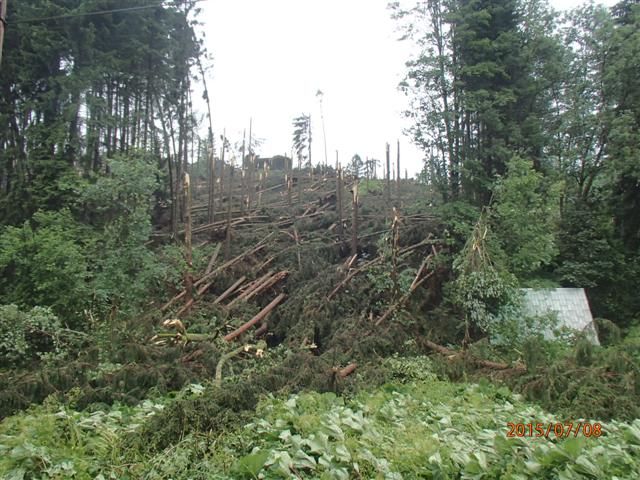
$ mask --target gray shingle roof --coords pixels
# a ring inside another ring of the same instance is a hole
[[[585,333],[595,344],[599,344],[597,335],[589,305],[585,292],[583,288],[530,289],[522,289],[524,296],[523,304],[525,313],[532,315],[543,315],[550,312],[556,312],[560,327],[564,326]]]

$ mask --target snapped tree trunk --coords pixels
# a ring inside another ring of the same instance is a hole
[[[193,298],[193,276],[192,271],[193,267],[192,254],[192,223],[191,210],[192,206],[191,195],[191,186],[189,173],[184,172],[184,194],[185,198],[184,202],[186,206],[185,217],[185,250],[186,270],[184,275],[184,279],[187,303],[191,302]]]

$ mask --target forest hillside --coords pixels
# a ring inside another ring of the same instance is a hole
[[[398,141],[388,138],[373,157],[353,153],[334,163],[312,157],[311,116],[304,113],[290,121],[292,156],[263,157],[249,122],[243,139],[225,135],[206,85],[215,68],[202,41],[197,2],[86,0],[6,1],[0,76],[0,477],[10,479],[189,479],[640,478],[640,153],[640,3],[624,0],[609,9],[591,2],[561,16],[540,0],[423,0],[416,4],[390,3],[389,12],[418,53],[408,60],[400,88],[410,101],[408,137],[424,154],[423,170],[414,179],[405,175]],[[563,325],[557,313],[530,314],[522,289],[547,289],[584,288],[597,338]],[[194,95],[202,90],[205,113],[197,111]]]

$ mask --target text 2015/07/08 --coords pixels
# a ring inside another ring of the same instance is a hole
[[[544,437],[548,438],[552,436],[556,438],[579,437],[577,436],[592,437],[600,437],[603,433],[602,425],[600,423],[582,422],[562,422],[540,423],[517,423],[507,422],[507,429],[508,427],[507,437]]]

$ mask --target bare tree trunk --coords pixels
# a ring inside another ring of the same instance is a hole
[[[400,180],[401,180],[400,156],[400,143],[398,139],[397,142],[397,166],[396,170],[397,174],[397,193],[398,201],[400,200],[401,190]]]
[[[185,212],[185,258],[187,265],[184,277],[185,281],[186,301],[189,302],[193,299],[193,278],[192,271],[193,267],[192,254],[192,224],[191,209],[192,205],[191,192],[191,184],[189,174],[185,172],[184,175],[184,191],[186,211]]]
[[[255,316],[250,320],[234,331],[225,336],[224,339],[225,341],[230,342],[253,326],[260,322],[285,298],[285,294],[279,294],[276,298],[263,309]]]
[[[344,240],[344,229],[343,222],[344,224],[343,213],[343,186],[342,169],[337,165],[336,174],[336,195],[338,215],[338,228],[339,238],[342,243]]]
[[[172,235],[177,236],[178,229],[177,218],[177,193],[175,188],[173,167],[172,166],[172,150],[171,148],[172,144],[170,140],[169,134],[165,125],[164,113],[160,101],[156,95],[156,99],[165,143],[165,148],[167,152],[167,161],[169,177],[169,186],[171,203],[170,212],[170,218]]]
[[[255,191],[254,182],[254,156],[252,146],[252,119],[250,118],[249,134],[248,151],[249,162],[247,166],[248,175],[247,182],[247,210],[250,211],[252,207],[253,199],[253,192]]]
[[[225,259],[229,259],[230,255],[231,229],[232,206],[233,194],[233,178],[234,170],[233,165],[230,165],[229,169],[228,196],[227,200],[228,204],[227,213],[226,236],[225,247]],[[243,142],[241,152],[243,159],[245,150],[244,135],[243,137]]]
[[[358,177],[356,171],[355,181],[353,187],[352,219],[352,230],[351,251],[352,255],[358,255]]]
[[[312,185],[313,181],[313,175],[312,156],[312,152],[311,145],[312,147],[311,126],[311,116],[309,113],[307,126],[308,128],[308,137],[309,159],[309,168],[310,182]]]
[[[299,153],[298,156],[298,166],[299,170],[297,182],[298,182],[298,204],[301,205],[303,201],[303,191],[302,182],[303,178],[302,167],[302,157]]]
[[[387,206],[390,207],[391,205],[391,175],[390,152],[390,146],[388,142],[386,145],[386,194]]]
[[[7,6],[8,0],[2,0],[0,3],[0,62],[1,64],[2,57],[3,43],[5,30],[5,26]]]
[[[215,215],[215,185],[216,181],[215,162],[214,137],[213,133],[212,122],[211,103],[205,73],[200,56],[199,54],[196,59],[200,71],[203,84],[203,95],[207,105],[208,131],[208,149],[210,170],[209,175],[208,202],[208,222],[213,224]],[[222,156],[224,159],[224,139],[223,142],[223,151]]]

